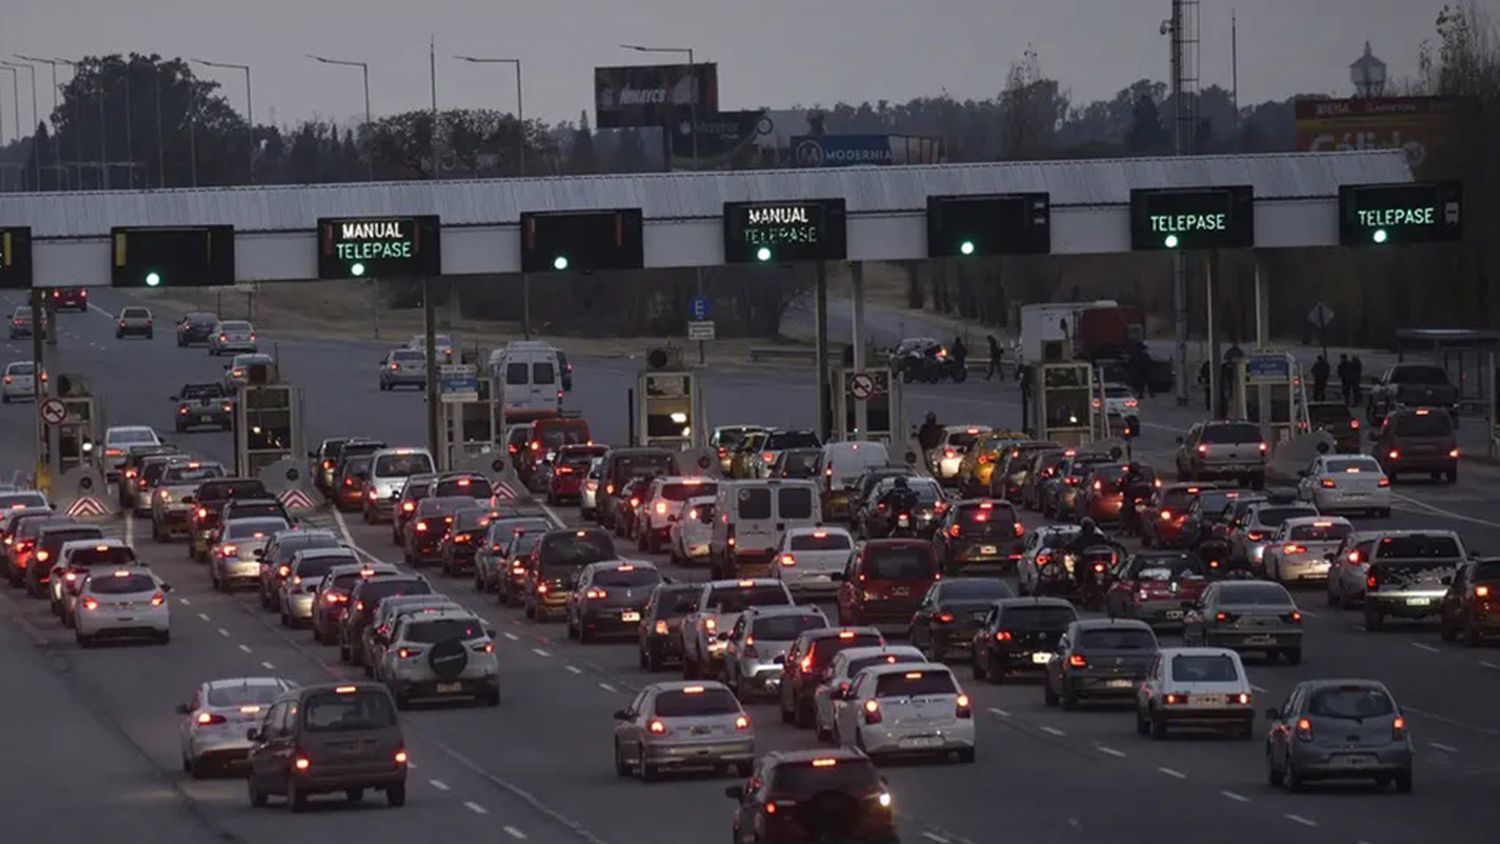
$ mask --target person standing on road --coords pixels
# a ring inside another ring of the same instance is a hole
[[[1320,402],[1325,400],[1326,390],[1330,373],[1330,369],[1326,358],[1320,354],[1311,368],[1311,373],[1313,377],[1313,400]]]
[[[956,336],[952,348],[952,356],[957,369],[964,370],[968,353],[968,349],[961,336]]]
[[[942,426],[938,422],[935,412],[929,411],[926,415],[923,423],[918,432],[918,443],[924,451],[930,451],[938,446],[941,440],[943,432]]]
[[[1205,359],[1200,366],[1198,377],[1198,382],[1202,386],[1204,397],[1205,411],[1212,411],[1211,377],[1211,365],[1209,360]]]
[[[1337,367],[1337,374],[1340,379],[1342,400],[1348,407],[1352,402],[1353,387],[1351,378],[1352,366],[1347,354],[1341,354],[1339,363]]]
[[[1350,402],[1351,406],[1356,405],[1362,400],[1361,390],[1361,383],[1363,375],[1363,371],[1362,362],[1356,353],[1350,360],[1351,384],[1352,401]]]
[[[999,376],[1003,382],[1003,349],[994,335],[990,334],[987,338],[990,360],[986,378],[987,382],[994,377]]]

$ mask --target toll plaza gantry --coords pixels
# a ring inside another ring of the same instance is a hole
[[[769,275],[798,262],[816,265],[818,412],[826,436],[833,428],[825,268],[832,262],[850,262],[854,289],[851,366],[845,384],[867,370],[861,264],[868,261],[969,260],[1012,254],[1078,255],[1122,252],[1251,250],[1256,259],[1256,343],[1267,344],[1265,250],[1455,240],[1461,230],[1461,192],[1457,185],[1415,183],[1401,151],[1348,152],[788,170],[646,174],[480,180],[0,195],[0,285],[36,289],[67,285],[138,287],[528,273],[544,294],[548,274],[595,273],[627,284],[639,270],[745,264],[763,266]],[[871,430],[862,389],[841,429]],[[435,448],[439,429],[436,373],[429,372],[429,432]],[[1185,341],[1177,354],[1179,397],[1186,400]],[[432,310],[427,298],[428,363],[435,368]]]

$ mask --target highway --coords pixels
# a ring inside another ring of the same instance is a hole
[[[110,524],[172,585],[173,639],[167,647],[125,645],[81,651],[45,607],[13,590],[0,590],[0,668],[12,690],[4,711],[18,715],[11,757],[27,764],[10,775],[11,828],[50,840],[79,841],[107,828],[118,841],[324,842],[357,835],[374,844],[401,844],[437,834],[457,840],[636,843],[727,838],[733,805],[721,792],[733,780],[687,775],[648,785],[615,777],[611,762],[611,713],[653,677],[637,667],[634,641],[584,646],[568,640],[560,623],[536,624],[472,591],[471,581],[430,572],[436,586],[492,621],[498,629],[503,698],[499,708],[423,708],[402,716],[413,763],[406,808],[388,811],[375,798],[356,811],[336,799],[315,801],[307,816],[249,808],[242,778],[193,780],[179,772],[177,705],[205,678],[271,673],[304,683],[359,675],[303,630],[285,631],[249,594],[219,595],[180,544],[154,544],[147,524],[128,519]],[[957,671],[974,701],[980,743],[975,765],[917,762],[885,767],[906,842],[1235,841],[1335,844],[1493,840],[1485,808],[1500,770],[1500,648],[1441,643],[1434,627],[1396,625],[1382,633],[1366,633],[1357,614],[1327,608],[1320,590],[1297,592],[1306,620],[1306,656],[1301,665],[1250,663],[1258,711],[1280,703],[1296,681],[1312,677],[1369,676],[1386,681],[1405,710],[1417,749],[1414,794],[1375,793],[1363,786],[1323,786],[1295,796],[1267,785],[1261,741],[1178,736],[1159,742],[1137,736],[1129,709],[1046,709],[1037,685],[971,683],[967,667]],[[50,372],[81,372],[106,402],[110,424],[150,424],[188,452],[228,462],[233,455],[228,433],[172,434],[172,394],[184,382],[218,378],[225,360],[174,345],[171,314],[158,313],[156,339],[116,341],[111,316],[125,297],[100,289],[89,315],[61,314],[62,343]],[[267,331],[284,380],[307,387],[307,441],[354,433],[406,445],[425,441],[425,417],[419,392],[379,393],[375,378],[383,344],[286,338]],[[1469,462],[1456,486],[1401,484],[1398,511],[1388,520],[1355,519],[1356,526],[1451,528],[1472,548],[1500,554],[1500,527],[1491,503],[1500,469]],[[717,368],[705,378],[709,422],[812,426],[813,371],[749,366]],[[907,385],[907,421],[933,408],[944,423],[1016,424],[1020,418],[1016,387],[973,379],[962,385]],[[631,360],[579,358],[568,404],[588,418],[596,439],[619,443],[626,438],[625,392],[635,381]],[[1200,414],[1161,397],[1146,401],[1138,453],[1162,467],[1170,461],[1175,436]],[[0,476],[30,465],[31,404],[0,407]],[[306,521],[334,528],[371,559],[399,560],[387,528],[323,510]],[[774,702],[749,704],[761,751],[813,746],[813,736],[780,723]],[[678,569],[621,544],[621,556],[652,559],[675,577],[705,579],[705,571]],[[30,341],[9,342],[4,360],[29,359]],[[561,522],[581,524],[572,507],[555,509]]]

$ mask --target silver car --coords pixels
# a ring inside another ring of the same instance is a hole
[[[228,592],[236,585],[246,583],[258,584],[260,573],[260,560],[255,552],[263,550],[274,534],[291,526],[281,518],[258,517],[232,520],[223,525],[217,543],[210,549],[209,558],[211,583],[216,590]]]
[[[1284,655],[1290,664],[1300,664],[1303,651],[1303,633],[1302,616],[1291,596],[1281,584],[1258,581],[1226,581],[1211,584],[1194,607],[1184,612],[1184,643],[1229,648],[1240,652],[1257,651],[1271,656]]]
[[[827,618],[817,606],[779,606],[751,607],[741,614],[732,628],[718,635],[725,641],[724,664],[726,681],[742,702],[756,695],[774,695],[778,693],[785,657],[792,644],[803,631],[829,627]]]
[[[390,391],[402,386],[424,388],[426,383],[426,360],[425,351],[418,349],[396,349],[389,352],[382,361],[379,376],[379,387],[381,391]]]
[[[294,682],[275,677],[243,677],[209,681],[199,685],[188,703],[179,704],[176,711],[182,718],[180,724],[180,754],[183,771],[197,778],[207,775],[215,765],[224,766],[243,762],[252,744],[246,737],[247,730],[259,725],[265,711],[276,697],[298,685]]]
[[[596,518],[598,507],[598,492],[602,482],[602,468],[606,458],[603,456],[592,459],[580,489],[580,513],[583,518],[591,520]]]
[[[147,339],[152,339],[154,335],[152,312],[148,309],[140,306],[129,306],[122,309],[117,320],[116,337],[120,339],[128,335],[143,336]]]
[[[837,653],[829,667],[828,676],[818,684],[813,694],[816,734],[820,741],[834,740],[834,727],[837,722],[840,708],[847,703],[839,698],[847,692],[854,678],[866,668],[874,665],[904,663],[919,664],[927,661],[925,655],[914,647],[903,645],[849,648]]]
[[[1382,787],[1394,783],[1398,791],[1406,793],[1412,789],[1413,745],[1406,721],[1388,689],[1373,679],[1327,679],[1306,681],[1296,685],[1282,706],[1265,711],[1270,724],[1265,745],[1269,782],[1297,793],[1313,780],[1369,778]]]
[[[479,617],[465,610],[448,611],[407,615],[399,620],[390,636],[390,643],[384,655],[382,673],[399,709],[405,708],[412,699],[465,697],[480,701],[490,707],[500,703],[498,665],[491,632]]]
[[[209,336],[209,355],[219,356],[231,352],[256,352],[258,348],[255,329],[249,321],[221,321],[214,327]]]
[[[288,565],[288,575],[279,581],[276,603],[282,625],[288,628],[311,625],[317,590],[323,578],[336,565],[357,565],[360,561],[353,549],[338,547],[318,547],[295,552]]]
[[[616,774],[623,777],[638,774],[643,781],[655,781],[664,769],[703,767],[719,770],[732,765],[739,777],[748,777],[755,758],[755,733],[749,717],[733,694],[721,683],[710,681],[678,681],[651,684],[642,689],[629,706],[615,712],[614,751]]]
[[[32,361],[19,361],[6,364],[3,376],[3,388],[0,388],[0,398],[6,404],[19,399],[35,400],[36,396],[36,367]]]
[[[1254,568],[1262,570],[1265,550],[1270,544],[1275,533],[1282,523],[1289,518],[1320,516],[1316,507],[1303,503],[1279,503],[1268,501],[1252,505],[1230,530],[1230,559],[1248,563]]]
[[[1314,516],[1289,518],[1281,524],[1264,554],[1263,565],[1267,579],[1285,584],[1310,581],[1321,582],[1328,578],[1330,567],[1329,556],[1336,551],[1343,540],[1354,531],[1347,519],[1336,517]]]
[[[250,377],[249,373],[251,366],[272,366],[274,362],[270,355],[255,353],[237,354],[225,368],[224,377],[224,382],[227,389],[234,393],[238,387],[248,385]]]

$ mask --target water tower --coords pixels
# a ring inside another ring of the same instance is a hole
[[[1350,66],[1350,77],[1359,98],[1382,97],[1387,77],[1387,65],[1372,54],[1370,43],[1366,41],[1363,55]]]

